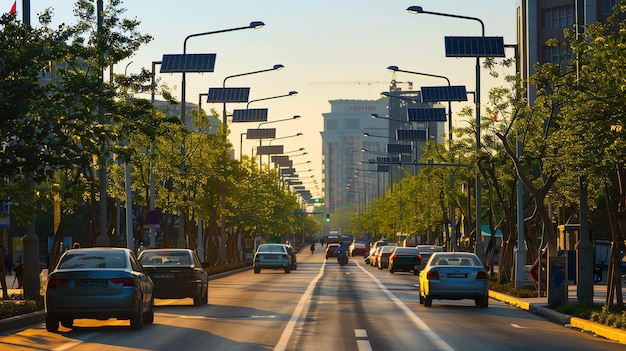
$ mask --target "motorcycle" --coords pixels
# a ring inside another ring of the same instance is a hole
[[[337,260],[340,265],[346,265],[348,262],[348,255],[346,253],[342,253],[337,255]]]

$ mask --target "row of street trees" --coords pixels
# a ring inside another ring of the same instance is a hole
[[[150,101],[136,97],[153,91],[172,104],[177,103],[166,86],[151,82],[151,72],[143,68],[140,74],[129,76],[113,73],[115,65],[133,55],[139,47],[151,41],[152,36],[138,32],[139,20],[123,18],[122,0],[110,0],[102,13],[102,25],[97,27],[97,13],[92,1],[78,0],[75,6],[76,24],[51,28],[52,9],[39,15],[40,26],[34,27],[18,22],[14,15],[4,15],[0,20],[0,138],[2,142],[0,198],[11,203],[11,216],[20,227],[32,224],[35,214],[49,213],[60,204],[61,224],[54,228],[36,228],[41,238],[54,234],[55,243],[50,265],[58,258],[62,237],[69,234],[86,246],[97,245],[98,221],[106,221],[106,236],[113,244],[118,213],[117,204],[126,206],[123,163],[130,163],[133,216],[136,225],[142,225],[145,212],[149,209],[150,173],[154,173],[156,188],[155,208],[161,213],[163,245],[176,246],[173,228],[185,212],[185,245],[190,248],[205,247],[205,262],[220,263],[219,248],[221,244],[228,246],[228,263],[240,258],[238,241],[258,236],[290,234],[308,236],[319,230],[320,224],[309,216],[292,214],[303,207],[296,195],[281,186],[277,171],[267,168],[259,171],[256,161],[247,158],[237,161],[230,157],[232,146],[225,137],[223,128],[214,128],[218,134],[207,133],[210,120],[204,111],[194,111],[193,118],[197,131],[189,131],[177,117],[169,117],[162,111],[154,108]],[[62,218],[84,212],[88,215],[81,216],[82,234],[64,232]],[[107,168],[106,199],[101,199],[97,169]],[[223,217],[228,229],[227,243],[219,243],[219,223]],[[97,203],[106,201],[108,218],[98,218]],[[205,234],[203,243],[197,244],[198,222]],[[105,68],[110,69],[108,82],[101,78]],[[104,111],[104,123],[99,123],[99,111]],[[182,160],[180,149],[184,143],[186,151]],[[127,235],[132,235],[133,228],[126,228]]]
[[[512,280],[514,272],[514,248],[517,244],[516,194],[517,182],[522,181],[524,188],[524,234],[528,257],[527,262],[533,262],[540,247],[546,246],[551,257],[558,253],[556,223],[578,215],[581,194],[588,196],[596,238],[609,240],[613,243],[609,268],[607,305],[615,300],[623,307],[619,261],[623,252],[626,226],[626,145],[622,128],[626,123],[626,2],[622,1],[606,23],[597,23],[587,26],[583,35],[577,36],[575,29],[565,30],[565,41],[550,40],[547,44],[562,49],[563,54],[561,63],[535,64],[535,74],[523,85],[518,76],[506,76],[509,86],[491,89],[485,115],[481,118],[482,147],[478,153],[475,149],[475,123],[456,129],[453,140],[446,146],[427,142],[421,162],[471,164],[479,167],[483,183],[483,217],[480,222],[489,225],[493,234],[498,227],[502,232],[502,246],[499,250],[499,280],[504,283]],[[426,236],[428,232],[440,233],[450,220],[449,203],[457,209],[456,228],[460,228],[464,218],[464,234],[473,241],[476,234],[469,196],[474,195],[471,189],[461,190],[461,183],[472,184],[474,173],[471,168],[426,166],[418,175],[405,177],[364,213],[353,218],[351,232],[378,233],[382,237],[394,238],[397,232]],[[536,88],[536,98],[530,105],[524,87],[527,82]],[[465,109],[457,115],[472,121],[472,109]],[[497,67],[492,59],[485,64],[495,75]],[[517,156],[515,146],[518,140],[523,146],[523,155]],[[455,186],[450,185],[450,174],[454,174]],[[496,113],[499,117],[496,122],[493,117]]]

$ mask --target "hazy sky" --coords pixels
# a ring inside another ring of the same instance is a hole
[[[191,38],[187,44],[187,53],[217,53],[215,73],[187,74],[187,101],[197,103],[200,93],[206,93],[209,87],[221,87],[225,76],[270,68],[276,64],[285,65],[283,70],[228,79],[228,87],[251,87],[250,100],[286,94],[290,91],[297,91],[299,95],[252,103],[250,107],[269,108],[269,121],[301,115],[302,119],[271,124],[277,129],[277,138],[304,132],[302,137],[287,138],[272,145],[284,144],[285,152],[305,147],[308,155],[293,157],[294,163],[312,162],[295,168],[300,171],[312,168],[321,188],[321,132],[323,128],[322,112],[330,112],[329,100],[348,99],[376,100],[388,87],[393,75],[385,68],[392,64],[406,70],[447,76],[453,85],[466,85],[468,91],[475,91],[475,59],[445,58],[444,36],[481,36],[481,27],[478,21],[408,13],[406,7],[418,5],[429,11],[481,18],[484,23],[486,36],[503,36],[505,44],[515,44],[515,0],[424,0],[420,1],[388,0],[178,0],[124,0],[125,16],[138,18],[141,22],[140,31],[151,34],[155,40],[140,49],[135,56],[114,68],[120,73],[131,60],[127,72],[131,74],[139,71],[141,67],[151,68],[151,62],[161,60],[163,54],[178,54],[183,52],[184,38],[192,34],[245,26],[254,21],[264,21],[265,27]],[[74,23],[72,0],[31,0],[32,23],[37,24],[36,15],[47,7],[54,8],[54,23]],[[441,79],[398,73],[395,79],[400,82],[412,81],[415,90],[424,85],[444,85]],[[257,128],[257,123],[238,123],[231,126],[231,140],[238,158],[241,133],[248,128]],[[181,74],[158,74],[159,78],[176,88],[174,94],[180,98]],[[489,86],[504,85],[503,81],[493,80],[483,71],[481,89],[484,103]],[[243,154],[249,154],[258,141],[243,141]],[[14,0],[0,0],[1,11],[8,12]],[[228,104],[227,110],[245,108],[245,104]],[[215,107],[221,114],[222,106],[203,103],[203,108]],[[453,111],[459,111],[463,105],[453,102]],[[18,0],[18,15],[20,19],[22,0]]]

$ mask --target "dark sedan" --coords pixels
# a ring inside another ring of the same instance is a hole
[[[85,318],[103,320],[114,318],[122,320],[129,320],[132,329],[141,329],[144,324],[152,324],[154,319],[154,310],[153,281],[143,272],[142,267],[130,250],[121,248],[87,248],[67,250],[61,257],[56,267],[48,277],[44,296],[46,329],[51,332],[59,331],[59,323],[67,328],[72,328],[75,319]]]
[[[191,297],[195,306],[207,304],[208,300],[208,273],[204,270],[200,261],[195,252],[189,249],[148,249],[141,252],[139,259],[145,271],[155,283],[154,294],[155,298],[176,299]]]
[[[388,268],[390,273],[394,273],[399,271],[412,272],[416,276],[419,272],[419,267],[422,263],[422,257],[418,249],[414,247],[396,247],[392,252],[390,256]]]

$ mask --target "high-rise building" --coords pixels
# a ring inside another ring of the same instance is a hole
[[[561,63],[565,47],[561,46],[549,46],[545,43],[550,39],[556,39],[563,40],[563,30],[567,28],[575,29],[575,24],[579,22],[585,25],[600,21],[605,21],[612,12],[613,6],[617,4],[620,0],[522,0],[517,2],[517,14],[518,22],[517,27],[520,62],[519,68],[522,81],[526,83],[528,102],[532,103],[536,96],[535,87],[528,84],[527,78],[535,73],[533,66],[537,63]],[[579,14],[580,21],[577,21],[577,14]]]
[[[324,203],[331,214],[341,207],[351,203],[357,204],[357,212],[366,211],[372,199],[382,197],[391,186],[407,174],[406,168],[414,173],[418,169],[411,164],[421,156],[421,147],[427,139],[443,140],[445,122],[408,122],[407,107],[433,107],[432,103],[420,103],[420,92],[395,90],[391,87],[391,97],[374,100],[330,100],[331,112],[323,114],[324,120],[324,129],[321,133],[322,137]],[[397,141],[397,130],[423,130],[424,141]],[[411,153],[390,153],[390,144],[404,144]]]

